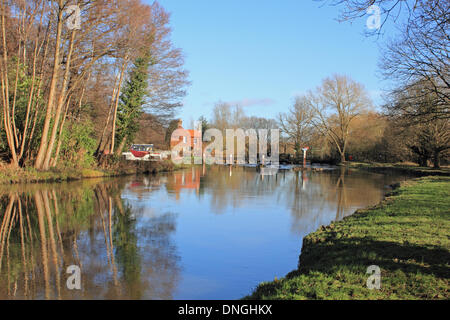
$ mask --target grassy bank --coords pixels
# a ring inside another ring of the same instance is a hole
[[[26,168],[12,169],[8,167],[4,167],[0,169],[0,184],[38,183],[43,182],[52,182],[71,181],[92,178],[109,177],[139,174],[154,174],[164,172],[169,172],[186,168],[186,166],[176,166],[171,161],[153,162],[137,162],[123,161],[111,168],[72,168],[68,167],[64,168],[57,168],[46,171],[39,171],[33,168]]]
[[[370,163],[358,162],[349,162],[344,165],[351,169],[358,169],[365,170],[378,173],[384,173],[395,172],[403,174],[421,177],[428,176],[450,176],[450,167],[443,167],[439,169],[428,167],[422,167],[415,165],[411,163],[378,163],[374,162]]]
[[[375,207],[359,211],[354,215],[320,230],[308,236],[304,240],[299,269],[291,273],[283,279],[261,284],[249,298],[256,299],[449,299],[450,259],[450,177],[426,177],[409,182],[398,189],[379,205]],[[372,265],[381,267],[381,290],[369,290],[366,285],[368,277],[367,268]]]

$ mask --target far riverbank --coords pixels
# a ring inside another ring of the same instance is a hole
[[[422,167],[415,165],[411,164],[399,163],[378,163],[374,162],[370,163],[360,162],[347,162],[344,166],[350,169],[359,169],[377,173],[383,173],[396,172],[400,174],[404,174],[418,177],[431,176],[450,176],[450,167],[444,167],[437,169],[430,167]]]
[[[110,168],[102,168],[98,167],[86,168],[57,168],[46,171],[39,171],[33,168],[25,168],[13,169],[6,167],[0,169],[0,184],[40,183],[45,183],[69,181],[74,181],[83,179],[107,177],[114,177],[138,174],[153,174],[165,172],[170,172],[186,168],[186,165],[178,166],[167,160],[167,161],[156,162],[122,161],[116,165]]]

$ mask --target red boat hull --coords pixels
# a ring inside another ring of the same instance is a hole
[[[142,158],[149,154],[150,154],[150,152],[146,152],[133,150],[130,150],[134,157],[138,158]]]

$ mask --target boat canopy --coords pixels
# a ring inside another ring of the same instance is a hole
[[[145,152],[149,152],[153,151],[153,149],[154,145],[152,144],[134,144],[136,145],[132,145],[131,150]]]

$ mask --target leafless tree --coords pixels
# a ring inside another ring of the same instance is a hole
[[[364,87],[347,76],[339,75],[333,75],[332,77],[324,79],[321,86],[317,88],[315,92],[309,92],[308,99],[311,108],[314,112],[312,122],[319,131],[330,139],[337,149],[341,158],[341,163],[346,161],[345,156],[350,135],[350,126],[353,120],[366,110],[371,107],[371,102]]]
[[[314,114],[307,97],[302,96],[300,97],[296,97],[294,105],[291,108],[288,113],[283,113],[279,114],[278,119],[281,131],[288,137],[288,141],[294,144],[294,149],[297,157],[301,154],[301,149],[306,146],[306,143],[310,140],[313,130],[312,122]]]
[[[400,84],[393,92],[394,96],[406,91],[414,91],[416,95],[409,95],[407,99],[403,99],[403,103],[396,106],[402,114],[416,120],[416,122],[430,121],[434,119],[446,119],[450,118],[450,8],[450,1],[430,1],[415,11],[410,22],[405,28],[404,33],[401,39],[389,43],[382,55],[381,67],[385,78],[393,80]],[[427,101],[426,105],[412,108],[407,104],[416,104],[420,101]],[[434,98],[432,104],[428,101],[430,97]],[[427,97],[427,99],[417,99],[421,97]]]
[[[343,8],[340,14],[339,21],[351,21],[363,17],[367,15],[367,11],[370,7],[375,5],[379,7],[381,11],[382,20],[380,29],[369,32],[379,34],[383,28],[383,27],[390,19],[397,23],[400,17],[406,17],[407,21],[410,21],[411,17],[419,7],[429,0],[314,0],[318,2],[328,3],[334,6]]]
[[[172,118],[176,112],[182,105],[181,99],[186,95],[186,88],[191,82],[188,80],[189,74],[184,68],[184,56],[181,49],[174,47],[173,43],[170,38],[171,34],[171,29],[169,25],[170,15],[156,2],[151,6],[152,16],[152,43],[150,49],[152,56],[152,62],[149,71],[149,80],[148,95],[146,103],[144,107],[145,111],[158,117],[159,121],[167,124],[167,120]]]
[[[436,110],[436,93],[425,90],[422,88],[428,84],[419,82],[401,92],[397,92],[393,99],[387,107],[389,114],[402,130],[400,130],[400,135],[406,146],[414,153],[418,156],[418,161],[421,166],[427,166],[430,159],[432,159],[435,168],[440,168],[440,159],[450,151],[450,119],[446,117],[436,117],[434,110]]]
[[[392,80],[395,84],[392,91],[394,95],[420,83],[422,90],[421,94],[426,95],[433,94],[435,100],[433,108],[422,108],[422,111],[426,109],[427,113],[423,113],[416,109],[414,113],[409,114],[409,118],[416,118],[417,123],[427,120],[449,117],[450,91],[450,58],[449,54],[450,46],[450,1],[434,0],[333,0],[328,2],[343,8],[340,17],[340,21],[350,21],[365,16],[369,7],[375,5],[380,8],[383,21],[381,28],[373,32],[379,34],[388,20],[392,19],[400,28],[400,33],[391,41],[387,43],[382,51],[380,66],[385,79]]]

